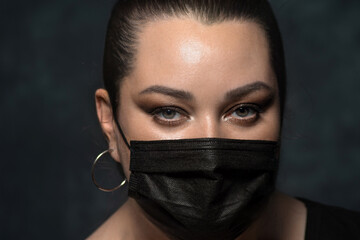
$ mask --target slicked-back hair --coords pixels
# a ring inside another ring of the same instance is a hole
[[[134,67],[137,47],[137,36],[143,26],[148,22],[156,20],[177,17],[186,17],[194,19],[206,25],[210,25],[227,21],[237,20],[240,21],[251,21],[257,23],[265,32],[268,42],[271,65],[276,76],[278,84],[280,101],[281,119],[282,120],[286,91],[286,74],[282,40],[278,25],[270,5],[267,0],[119,0],[114,7],[108,25],[106,37],[103,64],[103,78],[105,87],[109,94],[115,118],[119,101],[119,93],[121,82],[124,78],[129,75]]]

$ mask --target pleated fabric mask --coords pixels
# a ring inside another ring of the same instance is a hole
[[[183,139],[173,140],[139,141],[132,141],[128,143],[118,123],[117,125],[124,140],[130,150],[130,164],[129,197],[134,198],[145,214],[148,219],[168,235],[170,239],[187,240],[233,240],[247,229],[262,212],[275,188],[275,184],[279,165],[279,142],[260,140],[243,140],[216,138]]]

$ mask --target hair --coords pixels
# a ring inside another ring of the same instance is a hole
[[[137,40],[137,35],[145,24],[155,20],[176,17],[187,17],[195,19],[206,25],[210,25],[232,20],[256,22],[264,31],[268,41],[271,65],[276,76],[279,90],[281,119],[282,121],[286,90],[286,75],[285,64],[282,40],[278,25],[270,5],[267,0],[118,0],[113,9],[108,25],[105,44],[103,63],[103,77],[105,88],[108,91],[113,111],[115,118],[119,101],[119,90],[123,79],[130,74],[134,66],[136,54]]]

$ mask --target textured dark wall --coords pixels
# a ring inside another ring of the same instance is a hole
[[[93,98],[95,89],[101,86],[101,61],[105,30],[113,0],[63,0],[59,1],[43,0],[20,1],[0,0],[0,76],[1,82],[0,107],[1,111],[0,222],[0,239],[83,239],[88,235],[109,216],[125,197],[126,189],[110,194],[100,192],[93,186],[89,175],[91,164],[95,156],[107,147],[97,123]],[[279,20],[284,39],[288,67],[289,89],[279,188],[288,193],[360,211],[360,130],[359,126],[360,78],[360,1],[324,0],[314,1],[308,0],[298,1],[272,0],[272,4]]]

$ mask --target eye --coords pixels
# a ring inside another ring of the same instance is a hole
[[[180,108],[176,107],[161,107],[154,109],[151,114],[153,116],[154,120],[161,124],[166,125],[178,125],[187,120],[188,119],[187,114],[185,111]]]
[[[236,106],[229,110],[225,117],[225,120],[234,122],[235,123],[246,124],[253,123],[258,119],[261,112],[263,112],[261,108],[257,105],[253,104],[242,104]]]
[[[232,116],[237,117],[244,118],[254,116],[252,115],[257,114],[257,111],[250,107],[240,107],[236,109],[232,114]]]
[[[172,109],[164,109],[162,110],[157,113],[159,117],[170,120],[179,118],[180,116],[180,114],[174,110]]]

